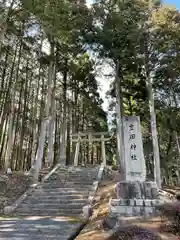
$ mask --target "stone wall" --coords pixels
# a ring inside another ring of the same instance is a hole
[[[156,207],[161,204],[165,202],[164,201],[159,199],[111,199],[109,208],[109,212],[111,216],[123,216],[127,217],[134,216],[142,216],[146,217],[153,216],[157,214]]]
[[[133,182],[129,181],[122,181],[118,183],[117,183],[115,188],[117,197],[117,199],[111,199],[109,208],[110,215],[121,216],[146,216],[144,217],[153,216],[157,214],[156,209],[157,208],[155,207],[165,202],[162,200],[160,200],[158,191],[157,186],[154,182],[141,182],[137,181]]]
[[[115,188],[116,190],[117,198],[134,199],[155,199],[159,198],[159,194],[158,192],[157,185],[153,182],[145,182],[133,181],[135,182],[127,181],[122,181],[117,183]]]

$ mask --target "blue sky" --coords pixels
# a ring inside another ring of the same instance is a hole
[[[162,2],[166,2],[164,3],[175,5],[180,11],[180,0],[165,0]]]

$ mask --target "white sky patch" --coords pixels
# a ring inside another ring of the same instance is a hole
[[[87,4],[90,5],[93,3],[93,0],[87,0]]]
[[[113,76],[114,71],[110,64],[110,62],[106,59],[105,59],[98,64],[98,61],[101,60],[101,59],[98,60],[98,55],[94,52],[90,50],[87,51],[90,58],[97,62],[97,66],[98,66],[96,70],[95,71],[96,75],[96,79],[98,83],[99,87],[98,93],[99,91],[100,96],[104,102],[103,102],[102,106],[103,110],[107,112],[108,111],[109,101],[106,96],[107,91],[110,89],[110,86],[112,82],[114,79],[115,78],[110,76]]]
[[[101,76],[97,76],[96,78],[98,82],[99,86],[99,93],[104,102],[102,105],[102,106],[104,110],[104,111],[108,111],[109,102],[107,98],[106,97],[106,93],[110,88],[110,84],[112,83],[113,79],[114,78],[104,76],[110,74],[111,74],[113,70],[108,64],[104,64],[101,68],[101,72],[102,72]]]
[[[108,110],[109,103],[107,98],[106,97],[106,92],[109,90],[110,86],[110,81],[104,80],[106,81],[101,81],[105,79],[101,79],[97,78],[98,83],[99,81],[100,87],[99,91],[101,98],[102,98],[104,102],[103,102],[102,106],[105,112],[106,111]]]
[[[95,1],[91,0],[86,0],[88,8],[91,8],[91,4]]]
[[[91,8],[91,4],[87,2],[87,4],[86,4],[88,8]]]
[[[113,69],[108,63],[104,63],[101,67],[100,71],[101,73],[100,75],[96,76],[96,79],[99,85],[99,89],[98,91],[103,101],[102,107],[103,109],[107,114],[107,118],[109,127],[111,126],[112,120],[112,115],[108,110],[111,99],[108,97],[106,97],[106,94],[109,89],[110,91],[110,86],[114,79],[115,78],[107,75],[109,75],[113,73]]]
[[[48,56],[50,53],[50,44],[48,40],[46,38],[43,42],[42,47],[42,52],[46,53]]]

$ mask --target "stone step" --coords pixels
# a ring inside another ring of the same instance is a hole
[[[58,188],[60,187],[52,188],[50,186],[48,187],[44,187],[40,189],[34,191],[37,192],[53,192],[51,193],[55,192],[59,193],[64,192],[62,193],[67,192],[87,192],[92,189],[90,188],[92,187],[84,186],[73,186],[72,188],[62,187]]]
[[[18,221],[18,224],[15,226],[18,228],[13,229],[14,231],[12,232],[14,232],[18,229],[20,234],[25,228],[28,234],[33,232],[38,234],[51,232],[52,233],[58,231],[58,232],[63,234],[64,232],[68,233],[72,229],[80,224],[80,221],[79,223],[75,222],[69,222],[69,221],[62,218],[63,221],[57,221],[51,222],[53,221],[49,219],[29,220]],[[8,226],[3,226],[1,229],[3,228],[6,229],[6,227],[10,227]],[[37,222],[38,226],[35,225]],[[17,223],[14,221],[13,219],[14,223]],[[42,232],[40,231],[38,230],[42,230]]]
[[[73,176],[77,177],[75,176],[82,177],[86,177],[84,176],[91,177],[96,177],[96,176],[98,172],[99,171],[79,171],[75,172],[74,170],[74,172],[71,171],[64,173],[68,176]],[[59,174],[58,172],[57,174]]]
[[[35,231],[27,231],[23,229],[22,233],[19,228],[15,230],[12,235],[9,233],[3,234],[3,238],[0,239],[13,240],[20,240],[25,239],[30,240],[34,239],[38,240],[50,239],[57,239],[57,235],[59,240],[67,240],[67,239],[70,235],[70,233],[69,232],[65,232],[62,234],[58,231],[59,232],[54,232],[48,233],[48,231],[40,230],[36,229]],[[7,235],[7,236],[5,239],[4,236]]]
[[[18,228],[13,234],[9,233],[3,234],[4,237],[6,235],[8,237],[4,238],[5,237],[1,238],[1,239],[12,240],[23,240],[21,239],[33,240],[31,239],[40,240],[53,239],[57,239],[57,235],[59,240],[67,240],[69,236],[70,238],[70,233],[68,232],[67,234],[66,232],[62,234],[60,233],[62,232],[55,232],[47,233],[42,230],[42,232],[40,229],[38,233],[38,230],[37,230],[34,232],[28,232],[25,230],[21,231],[23,232],[21,233]],[[39,232],[40,232],[42,233],[40,235]],[[26,214],[25,216],[27,216]],[[37,231],[37,233],[35,232]]]
[[[30,195],[26,198],[25,199],[26,201],[29,200],[47,201],[67,201],[67,199],[72,201],[79,200],[83,200],[88,198],[88,195],[84,195],[84,196],[82,195],[74,194],[72,195],[68,195],[52,196],[47,196],[49,195],[45,196],[47,195],[43,196],[33,196],[35,195],[31,196]]]
[[[92,181],[98,177],[96,176],[91,177],[93,176],[90,177],[86,176],[81,177],[83,176],[75,176],[69,175],[67,176],[59,176],[55,178],[56,177],[51,177],[47,180],[44,182],[55,181],[60,182],[72,180],[79,181],[83,181],[81,180],[88,181]]]
[[[94,171],[99,168],[99,165],[92,165],[94,166],[91,165],[87,166],[89,165],[85,166],[71,166],[67,167],[68,171],[75,171],[73,170],[78,171],[83,171],[81,170],[86,171]],[[65,169],[67,168],[60,168],[57,170]]]
[[[56,197],[58,196],[51,197],[53,196],[42,195],[40,196],[38,196],[38,200],[39,202],[43,202],[41,201],[47,200],[52,202],[53,201],[58,201],[63,200],[61,201],[66,201],[71,200],[69,201],[84,200],[88,200],[89,195],[81,196],[81,198],[78,198],[72,195],[60,196]],[[24,200],[29,201],[31,200],[34,199],[36,200],[37,198],[37,195],[36,197],[34,196],[30,196],[28,197]]]
[[[8,233],[7,234],[5,230],[2,235],[2,232],[1,235],[1,239],[12,240],[22,240],[26,239],[30,240],[31,239],[39,240],[51,239],[66,240],[70,234],[72,234],[74,229],[79,225],[75,224],[77,225],[74,224],[74,227],[69,228],[69,226],[63,226],[63,228],[57,228],[52,225],[52,230],[50,231],[48,227],[43,227],[45,226],[40,227],[40,228],[33,226],[29,228],[27,224],[27,230],[26,227],[22,227],[22,224],[19,224],[18,228],[16,227],[17,228],[13,230],[12,234]]]
[[[20,213],[21,215],[21,213],[33,215],[38,214],[36,215],[41,214],[46,215],[55,214],[60,216],[65,214],[70,216],[73,215],[77,215],[82,213],[82,209],[81,208],[79,209],[56,209],[58,208],[39,209],[38,207],[34,208],[26,208],[28,207],[24,208],[19,207],[16,209],[16,213]]]
[[[69,176],[65,176],[61,177],[62,176],[58,177],[54,178],[55,177],[47,179],[50,180],[45,182],[49,182],[54,181],[60,182],[63,181],[61,182],[66,181],[72,181],[77,182],[75,181],[79,182],[83,181],[88,182],[92,182],[96,180],[97,178],[96,176],[92,177],[84,176],[85,177],[80,176],[82,177],[72,176],[73,175]]]
[[[36,212],[37,211],[31,212],[18,212],[18,211],[14,213],[10,216],[15,217],[29,217],[36,216],[41,217],[39,216],[46,217],[70,217],[76,219],[81,219],[83,215],[82,216],[82,212],[74,213],[70,212],[72,213],[66,212],[50,212],[46,211]]]
[[[52,189],[49,187],[47,187],[37,188],[32,191],[36,192],[39,191],[39,192],[43,191],[47,191],[56,192],[54,191],[61,192],[71,192],[69,191],[74,192],[81,192],[88,191],[88,187],[85,185],[86,186],[81,186],[65,187],[59,187],[57,186],[56,188],[52,188]]]
[[[64,177],[73,177],[77,178],[75,177],[79,178],[83,178],[88,177],[86,178],[91,179],[97,177],[98,171],[96,172],[90,172],[92,173],[88,172],[81,172],[83,173],[77,172],[79,173],[68,172],[64,174]],[[61,176],[63,175],[61,173],[60,175],[56,175],[56,177]]]
[[[94,176],[99,172],[97,171],[67,171],[61,172],[57,171],[55,174],[50,176],[50,177],[59,176],[64,176],[62,175],[66,176],[65,175],[69,176],[73,175],[74,176],[86,176],[84,175],[91,177],[89,176]]]
[[[30,209],[37,208],[40,210],[49,209],[56,209],[57,211],[61,209],[82,209],[86,204],[85,200],[83,203],[66,203],[68,204],[64,203],[54,204],[55,203],[48,204],[41,202],[43,203],[39,203],[39,202],[35,204],[31,203],[22,203],[20,206],[20,208],[26,208]]]
[[[47,185],[52,183],[53,184],[55,185],[56,184],[60,186],[61,186],[74,183],[76,184],[83,185],[81,184],[88,185],[92,185],[95,180],[96,182],[96,179],[86,180],[88,179],[75,179],[71,178],[73,179],[61,180],[63,179],[59,180],[56,179],[52,180],[47,181],[49,182],[44,182],[43,185]]]
[[[45,217],[49,218],[50,216],[50,218],[57,217],[63,217],[67,218],[66,217],[77,219],[80,220],[78,219],[83,219],[83,215],[80,213],[76,214],[78,213],[70,213],[72,214],[63,212],[59,213],[61,212],[56,213],[42,212],[36,213],[38,212],[29,213],[31,212],[27,213],[21,212],[17,212],[12,215],[11,216],[11,217],[15,217],[19,218],[19,217],[23,218],[32,217]],[[48,238],[44,238],[42,239],[46,239]],[[12,240],[12,238],[9,239]],[[24,238],[22,239],[24,240]],[[36,237],[35,239],[37,239]],[[56,239],[55,237],[54,239]]]
[[[53,191],[57,190],[72,191],[81,191],[83,190],[84,192],[84,189],[87,189],[87,185],[81,185],[83,186],[76,185],[72,186],[74,185],[70,186],[62,186],[64,185],[60,186],[56,185],[56,187],[52,188]],[[38,190],[38,191],[46,189],[49,190],[51,190],[51,186],[50,188],[51,185],[46,186],[42,185],[43,186],[34,189],[35,191]]]
[[[81,185],[79,186],[83,185],[86,185],[91,186],[93,183],[93,181],[87,181],[85,180],[81,181],[77,182],[79,181],[73,181],[75,180],[69,181],[69,180],[65,182],[60,182],[55,180],[53,181],[45,182],[44,181],[43,186],[47,186],[58,187],[56,186],[62,187],[66,186],[66,187],[70,185],[68,184],[75,185]]]
[[[79,169],[81,170],[75,169],[77,170],[68,170],[67,173],[70,173],[76,175],[83,175],[81,176],[86,175],[84,174],[91,176],[89,175],[93,175],[97,173],[99,169],[88,169],[84,170],[83,168],[83,170]]]
[[[49,194],[53,193],[51,194],[58,193],[56,194],[60,193],[64,193],[62,194],[69,193],[76,193],[80,194],[87,193],[89,190],[86,186],[85,187],[77,188],[73,187],[75,188],[55,188],[57,189],[53,188],[54,189],[49,188],[45,188],[33,189],[35,190],[31,192],[32,194],[37,193],[44,193],[48,192]]]
[[[62,192],[64,191],[58,192],[52,192],[47,191],[43,192],[39,192],[29,193],[28,197],[29,196],[33,196],[38,197],[43,196],[41,197],[45,196],[43,197],[48,196],[50,196],[54,198],[54,197],[61,198],[62,195],[69,197],[76,195],[86,196],[86,198],[89,194],[89,191],[80,192],[76,191],[72,192],[68,191],[70,192]]]
[[[37,198],[42,201],[43,201],[43,199],[59,200],[62,199],[60,200],[69,199],[73,200],[76,199],[84,199],[88,198],[89,194],[84,194],[84,195],[76,193],[75,194],[73,193],[69,194],[71,193],[66,193],[68,194],[58,194],[54,195],[42,194],[37,195],[37,193],[35,196],[35,194],[27,196],[26,200],[27,199],[29,199],[29,198],[33,199],[37,199]]]
[[[48,190],[50,189],[54,190],[59,189],[63,189],[67,190],[65,189],[70,188],[77,190],[84,189],[90,189],[92,188],[92,184],[86,184],[80,183],[82,184],[77,183],[73,183],[72,181],[72,183],[68,183],[63,185],[57,184],[43,184],[43,188],[41,189],[48,189]]]
[[[22,203],[23,204],[38,204],[40,203],[49,205],[52,204],[56,204],[56,205],[60,204],[64,204],[68,205],[69,204],[73,204],[73,203],[77,205],[77,204],[81,204],[86,203],[88,198],[80,199],[71,199],[67,198],[59,199],[45,199],[41,198],[43,199],[27,198],[29,199],[25,199]]]
[[[89,173],[89,174],[93,173],[98,172],[99,169],[97,168],[69,168],[66,170],[67,169],[62,170],[64,169],[60,170],[61,169],[57,170],[57,173],[61,172],[65,172],[77,174],[82,174]]]
[[[55,180],[68,179],[73,179],[71,178],[80,179],[85,179],[89,180],[96,179],[97,178],[97,174],[94,174],[90,176],[86,175],[86,174],[82,176],[70,174],[65,175],[67,174],[64,175],[52,176],[48,179],[52,179],[54,180],[57,179]]]
[[[55,189],[55,187],[51,189],[50,185],[49,187],[43,187],[35,189],[33,190],[38,191],[43,191],[41,190],[46,191],[53,191],[51,192],[60,191],[65,191],[63,192],[70,191],[74,191],[78,192],[76,191],[81,191],[81,192],[86,190],[87,188],[86,184],[84,187],[77,186],[69,187],[58,187],[57,185]]]

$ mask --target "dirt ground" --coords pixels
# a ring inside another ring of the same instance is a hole
[[[32,181],[31,177],[26,174],[28,173],[17,172],[15,171],[10,175],[5,174],[3,171],[0,171],[0,215],[3,211],[3,208],[8,205],[10,205],[16,200],[29,188],[32,183]],[[49,172],[49,169],[44,169],[41,171],[41,175],[42,177]]]
[[[115,198],[114,185],[116,181],[114,180],[112,181],[102,181],[102,182],[98,191],[97,197],[99,201],[99,202],[94,208],[94,215],[92,219],[76,239],[79,240],[101,240],[105,239],[104,240],[108,237],[110,233],[107,232],[102,229],[101,223],[103,219],[107,216],[108,212],[108,207],[110,198]],[[164,240],[180,240],[180,237],[167,232],[167,229],[162,228],[162,222],[159,216],[158,218],[153,218],[146,220],[142,219],[142,220],[134,218],[129,218],[128,222],[136,225],[150,229],[155,232],[159,234],[162,238]]]

